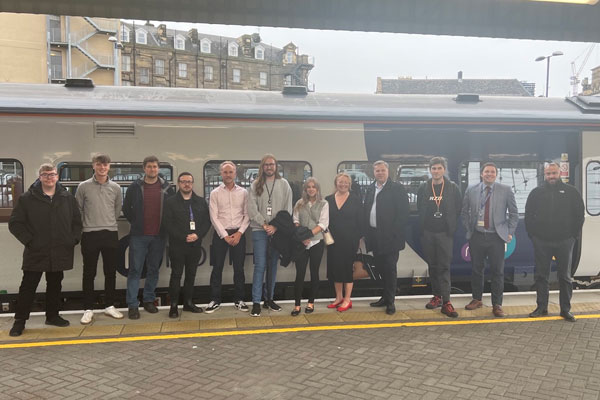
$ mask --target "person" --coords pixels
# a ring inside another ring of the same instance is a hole
[[[253,304],[251,316],[257,317],[261,314],[260,303],[263,293],[263,282],[266,274],[266,284],[264,288],[264,307],[276,311],[281,311],[281,307],[273,301],[279,255],[278,251],[271,245],[270,239],[278,229],[269,223],[282,210],[292,214],[292,191],[290,185],[279,173],[276,158],[271,154],[265,154],[261,160],[257,178],[248,189],[247,210],[252,230],[252,236],[254,252],[254,268],[252,290],[252,298]]]
[[[213,269],[210,277],[211,299],[205,311],[211,313],[219,309],[222,299],[222,273],[228,251],[233,262],[234,299],[234,305],[237,310],[244,312],[249,312],[248,306],[244,303],[244,288],[245,282],[244,267],[246,244],[245,232],[250,223],[246,207],[248,192],[234,182],[238,171],[233,161],[224,161],[220,166],[220,172],[223,183],[211,191],[209,204],[210,210],[210,216],[214,229],[211,252]]]
[[[120,186],[110,179],[109,175],[111,159],[107,154],[97,154],[92,159],[93,176],[79,184],[75,196],[82,216],[83,228],[81,243],[81,249],[83,260],[83,272],[82,285],[84,300],[84,311],[80,323],[86,325],[93,321],[94,289],[94,284],[99,256],[102,254],[104,276],[105,304],[104,314],[116,319],[123,319],[123,314],[114,307],[116,279],[116,269],[119,246],[117,220],[120,216],[122,205],[122,194]]]
[[[147,271],[143,293],[143,308],[150,313],[157,313],[158,310],[154,303],[155,299],[155,291],[158,280],[160,267],[165,247],[165,234],[161,226],[161,218],[165,201],[172,192],[168,182],[159,176],[159,162],[156,156],[147,156],[143,161],[144,176],[131,184],[126,191],[123,207],[123,213],[131,225],[129,247],[129,267],[127,279],[127,286],[126,299],[128,306],[128,318],[133,319],[140,319],[138,298],[139,282],[145,262]]]
[[[484,271],[486,257],[489,262],[492,279],[491,294],[493,316],[504,318],[505,314],[502,308],[504,285],[504,264],[505,244],[511,242],[518,223],[518,210],[514,194],[509,186],[496,182],[498,171],[497,166],[491,162],[486,162],[481,169],[481,182],[468,188],[465,193],[461,215],[466,232],[472,264],[471,286],[472,290],[472,301],[464,307],[468,310],[474,310],[483,306],[482,297],[484,282]]]
[[[373,164],[375,181],[369,186],[365,198],[365,221],[369,221],[366,238],[367,251],[373,251],[375,267],[381,272],[383,287],[383,296],[377,301],[369,304],[373,307],[386,307],[386,313],[392,316],[395,312],[395,298],[397,287],[397,264],[399,256],[399,252],[405,248],[405,237],[404,232],[410,210],[407,193],[402,185],[391,181],[389,177],[389,167],[387,162],[380,160]]]
[[[560,314],[566,321],[574,322],[576,317],[571,313],[572,279],[572,273],[571,268],[574,244],[580,235],[584,220],[584,204],[581,196],[577,189],[563,182],[560,178],[560,166],[554,162],[550,162],[544,169],[544,183],[531,191],[527,199],[525,209],[525,222],[526,230],[533,243],[535,258],[535,282],[537,297],[537,307],[529,316],[533,318],[548,315],[549,280],[552,258],[555,257],[557,264],[557,275],[559,283],[559,292]]]
[[[341,312],[346,311],[352,307],[351,295],[353,287],[353,265],[358,249],[359,241],[362,236],[363,227],[362,220],[362,204],[357,196],[350,195],[351,179],[347,173],[342,172],[337,174],[334,180],[335,192],[331,195],[327,196],[326,200],[329,204],[329,230],[333,237],[334,243],[328,247],[327,256],[327,278],[334,283],[335,295],[335,300],[326,307],[335,308]]]
[[[432,177],[425,182],[419,187],[417,195],[417,207],[419,215],[419,226],[423,251],[427,262],[431,281],[433,296],[425,307],[431,310],[441,306],[441,312],[449,317],[459,317],[450,301],[451,280],[450,273],[450,266],[452,258],[453,238],[462,206],[462,199],[458,186],[446,177],[447,163],[446,159],[442,157],[433,157],[429,163],[429,169]]]
[[[305,313],[309,314],[313,312],[315,299],[318,294],[319,286],[319,269],[324,251],[323,232],[327,230],[329,222],[329,203],[322,198],[321,194],[320,185],[316,178],[311,177],[306,180],[303,186],[302,197],[296,202],[293,212],[293,220],[295,225],[305,227],[309,229],[312,237],[301,242],[305,247],[303,251],[296,256],[295,264],[296,268],[296,275],[294,288],[295,300],[295,306],[291,313],[292,316],[298,316],[301,310],[301,301],[307,265],[310,261],[310,268],[311,288],[308,303],[305,309]]]
[[[9,333],[10,336],[20,336],[24,330],[41,276],[45,273],[46,285],[46,325],[65,327],[69,325],[69,321],[59,316],[61,297],[62,280],[65,271],[73,268],[74,248],[79,241],[82,230],[81,216],[75,199],[58,181],[58,174],[55,166],[45,162],[38,170],[39,178],[33,183],[25,194],[21,195],[9,219],[8,227],[10,232],[25,246],[22,264],[23,275],[17,299],[14,323]]]

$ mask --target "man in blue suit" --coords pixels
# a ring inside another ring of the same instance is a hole
[[[518,222],[518,210],[513,192],[510,187],[496,182],[498,167],[493,163],[489,162],[484,164],[481,170],[481,182],[468,188],[463,199],[463,205],[461,214],[463,223],[466,229],[466,236],[469,241],[469,245],[472,263],[472,277],[471,282],[473,299],[465,308],[472,311],[483,306],[482,297],[484,281],[484,273],[485,259],[488,259],[492,276],[491,296],[494,316],[499,317],[505,316],[502,307],[504,284],[504,264],[505,244],[511,242]]]

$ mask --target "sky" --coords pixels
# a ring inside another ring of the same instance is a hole
[[[463,71],[463,79],[491,78],[510,79],[536,83],[536,96],[545,94],[546,76],[546,61],[536,62],[537,56],[546,56],[561,50],[565,55],[550,58],[549,97],[565,97],[571,94],[572,61],[578,71],[581,67],[586,54],[592,43],[527,40],[479,38],[427,35],[299,29],[164,22],[170,29],[188,30],[194,28],[203,33],[232,37],[259,32],[264,43],[280,48],[291,42],[298,46],[301,54],[314,56],[315,64],[308,81],[314,84],[316,91],[324,93],[375,93],[377,77],[387,78],[408,77],[415,79],[456,79],[458,71]],[[581,72],[580,79],[591,76],[590,69],[600,65],[600,45],[596,45]],[[150,21],[156,26],[160,22]],[[135,21],[142,24],[146,21]]]

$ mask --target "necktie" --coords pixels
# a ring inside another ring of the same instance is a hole
[[[485,204],[484,219],[484,227],[485,229],[489,229],[489,217],[490,201],[491,195],[490,197],[490,192],[491,188],[489,187],[485,187],[486,193],[486,197],[487,199]]]

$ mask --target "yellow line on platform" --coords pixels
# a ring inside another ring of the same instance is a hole
[[[217,337],[281,333],[288,333],[314,331],[349,330],[412,327],[448,326],[461,325],[477,325],[492,324],[536,322],[562,320],[561,316],[548,316],[537,318],[513,318],[469,320],[428,321],[416,322],[403,322],[360,324],[338,325],[308,326],[243,330],[171,334],[122,337],[101,338],[93,339],[79,339],[38,342],[6,343],[0,345],[0,349],[28,348],[41,347],[74,345],[89,344],[112,343],[155,340],[160,340]],[[600,319],[600,314],[586,314],[575,316],[579,319]]]

